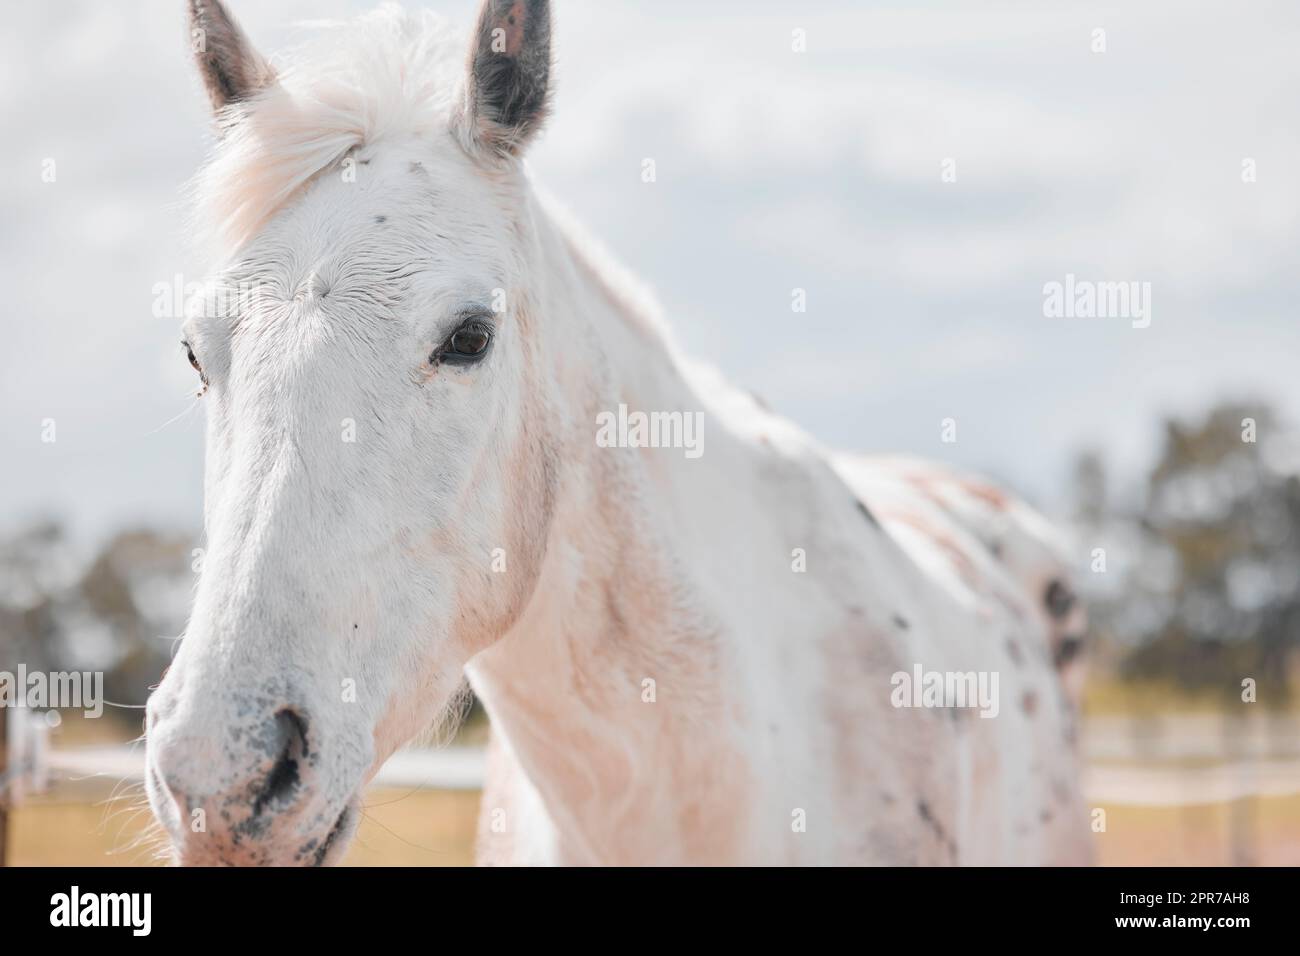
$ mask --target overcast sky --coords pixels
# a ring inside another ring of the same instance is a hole
[[[1300,191],[1300,6],[1293,3],[868,3],[557,0],[555,118],[529,156],[534,173],[656,290],[681,343],[833,446],[940,456],[1000,476],[1050,508],[1061,504],[1070,459],[1083,446],[1101,447],[1121,472],[1136,475],[1156,451],[1162,414],[1197,414],[1218,397],[1260,396],[1292,414],[1300,401],[1297,244]],[[201,519],[201,412],[187,414],[194,377],[177,349],[178,322],[152,316],[155,283],[204,273],[185,247],[182,190],[208,146],[208,108],[188,58],[181,0],[120,3],[56,1],[9,5],[0,44],[0,258],[4,271],[0,436],[4,531],[37,516],[59,516],[79,534],[97,537],[128,524],[197,527]],[[1045,318],[1042,287],[1070,273],[1087,280],[1151,283],[1151,326],[1138,329],[1126,318]],[[268,52],[293,40],[293,21],[348,15],[371,5],[337,0],[232,2],[254,42]],[[465,26],[475,4],[452,0],[429,4]],[[958,443],[940,443],[940,420],[957,419]],[[807,313],[791,312],[791,289],[807,290]],[[655,159],[657,182],[641,182],[642,159]],[[56,420],[57,442],[42,443],[42,420]],[[791,50],[794,29],[806,30],[806,53]],[[1254,160],[1257,182],[1242,182],[1242,160]],[[1105,53],[1093,52],[1095,28],[1105,29]],[[940,177],[946,159],[955,160],[956,182]],[[42,181],[46,160],[55,160],[55,182]]]

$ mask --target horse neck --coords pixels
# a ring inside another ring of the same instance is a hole
[[[624,404],[633,410],[691,411],[703,408],[659,333],[627,301],[611,277],[547,219],[540,223],[552,281],[544,316],[570,316],[587,327],[565,330],[571,344],[590,331],[602,345],[593,370],[566,395],[572,440],[564,451],[565,477],[539,579],[526,609],[509,633],[470,663],[470,678],[500,734],[547,808],[569,862],[673,858],[678,847],[712,860],[726,858],[745,773],[733,736],[737,711],[744,710],[727,672],[736,655],[732,630],[715,614],[697,568],[716,558],[689,553],[708,540],[743,541],[745,512],[720,503],[744,487],[750,466],[740,442],[706,419],[702,457],[690,460],[681,448],[602,448],[596,444],[596,415]]]

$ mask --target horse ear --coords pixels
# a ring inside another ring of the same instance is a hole
[[[470,144],[501,156],[517,155],[540,127],[546,115],[551,57],[550,47],[551,17],[548,0],[483,0],[469,50],[462,131]]]
[[[188,0],[191,46],[202,78],[215,111],[251,96],[269,84],[274,79],[274,71],[252,46],[242,30],[219,0]]]

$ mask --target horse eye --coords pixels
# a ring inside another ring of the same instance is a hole
[[[201,367],[195,355],[191,346],[186,342],[182,342],[183,347],[185,348],[188,360],[192,367],[202,376],[203,372]]]
[[[473,320],[465,323],[455,330],[440,349],[435,353],[435,357],[447,361],[463,363],[476,361],[485,355],[492,341],[492,329],[486,322]]]
[[[487,328],[480,324],[464,326],[453,333],[450,342],[452,350],[458,355],[473,356],[482,354],[490,342],[491,334]]]

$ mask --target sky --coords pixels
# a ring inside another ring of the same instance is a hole
[[[999,477],[1051,511],[1066,503],[1070,463],[1082,448],[1101,449],[1118,476],[1135,480],[1158,452],[1163,415],[1197,416],[1220,398],[1271,401],[1291,421],[1300,398],[1297,252],[1300,248],[1300,7],[1293,3],[914,3],[556,0],[554,118],[528,155],[532,173],[654,290],[679,343],[832,447],[934,456]],[[210,146],[209,108],[189,58],[181,0],[54,2],[12,5],[0,43],[0,259],[5,287],[0,383],[0,532],[51,516],[94,539],[125,527],[197,528],[201,524],[202,410],[192,403],[193,375],[178,347],[179,321],[152,314],[157,283],[202,277],[206,267],[187,246],[184,187]],[[1071,274],[1084,281],[1150,283],[1150,325],[1138,329],[1127,317],[1071,318],[1044,315],[1044,286]],[[267,53],[294,41],[296,21],[351,15],[372,5],[334,0],[233,0],[230,5],[257,46]],[[427,3],[466,28],[473,2]],[[957,421],[956,443],[940,441],[945,418]],[[792,289],[806,290],[806,312],[792,311]],[[655,160],[655,182],[641,180],[645,158]]]

